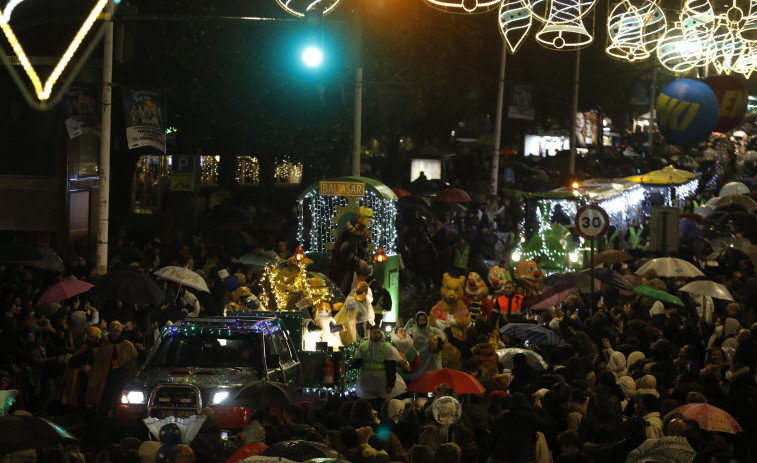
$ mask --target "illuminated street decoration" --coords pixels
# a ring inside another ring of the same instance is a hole
[[[727,15],[720,15],[716,26],[710,38],[707,50],[707,58],[715,67],[719,74],[730,73],[733,66],[734,59],[738,56],[741,48],[741,41],[737,42],[736,31],[731,29]]]
[[[757,41],[757,0],[751,0],[750,4],[749,13],[742,28],[740,29],[739,34],[742,40],[749,42],[753,42]]]
[[[324,16],[331,12],[340,4],[341,0],[276,0],[280,7],[282,8],[290,14],[299,17],[304,17],[308,12],[315,11],[320,11]]]
[[[5,12],[0,11],[0,27],[31,82],[37,97],[41,102],[49,99],[54,85],[57,81],[97,19],[109,0],[98,0],[82,25],[53,70],[44,85],[37,72],[32,65],[22,46],[18,40],[9,23],[12,10],[19,2],[13,1],[8,4]]]
[[[548,13],[545,19],[535,14],[535,8],[541,3],[546,3],[542,0],[537,0],[532,3],[531,14],[545,23],[543,27],[536,35],[536,40],[546,47],[558,50],[580,48],[590,44],[593,40],[593,35],[584,27],[583,18],[587,16],[596,4],[596,0],[550,0]]]
[[[682,72],[687,71],[695,67],[702,59],[704,48],[704,44],[697,40],[696,36],[688,37],[684,32],[680,23],[677,23],[674,28],[668,30],[659,42],[657,50],[657,55],[660,62],[664,67],[674,72]]]
[[[608,44],[605,52],[612,57],[633,62],[648,58],[656,47],[661,36],[667,31],[667,20],[661,8],[654,1],[647,1],[638,7],[625,0],[616,5],[610,13],[608,19]]]
[[[503,0],[424,0],[425,3],[436,9],[448,12],[466,14],[472,14],[485,13],[498,7]]]
[[[500,33],[507,45],[511,53],[515,53],[522,44],[530,29],[533,21],[529,11],[520,0],[504,0],[501,4],[499,12],[499,23]]]

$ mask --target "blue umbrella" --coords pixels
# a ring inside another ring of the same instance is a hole
[[[687,243],[701,236],[701,227],[697,223],[692,220],[688,219],[681,219],[679,223],[679,236],[681,242]]]
[[[562,343],[561,338],[552,330],[543,326],[530,323],[508,323],[500,328],[500,333],[512,338],[537,344],[548,345],[558,345]]]
[[[232,292],[237,289],[240,285],[241,284],[238,278],[232,275],[230,275],[225,278],[223,282],[226,292]]]

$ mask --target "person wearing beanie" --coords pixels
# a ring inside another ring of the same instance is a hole
[[[181,444],[181,431],[177,424],[173,423],[169,423],[160,428],[159,437],[161,443],[160,447],[155,458],[155,463],[167,463],[171,454],[178,445]]]

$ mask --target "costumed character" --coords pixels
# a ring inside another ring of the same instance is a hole
[[[414,344],[412,337],[409,336],[403,326],[397,326],[390,337],[390,341],[395,347],[404,360],[398,364],[398,372],[405,382],[407,383],[411,380],[412,376],[418,369],[420,365],[419,356]]]
[[[491,288],[489,299],[493,302],[501,295],[504,294],[504,284],[508,281],[512,281],[512,278],[510,274],[504,267],[504,262],[500,261],[497,265],[489,268],[487,277]]]
[[[356,327],[359,338],[364,338],[367,334],[367,327],[375,324],[375,314],[369,296],[370,289],[366,282],[360,282],[355,290],[352,291],[345,300],[344,305],[356,311]]]
[[[346,346],[356,342],[359,339],[357,334],[356,323],[357,312],[355,306],[349,307],[343,303],[336,303],[332,306],[337,312],[334,319],[337,324],[342,325],[344,329],[339,332],[342,344]]]
[[[137,360],[138,354],[134,345],[122,335],[122,324],[117,321],[112,321],[109,326],[109,332],[107,338],[94,352],[94,357],[86,393],[85,403],[87,407],[96,407],[102,418],[118,400],[125,384],[134,378],[137,370]]]
[[[406,326],[407,335],[411,337],[413,341],[413,345],[418,353],[419,365],[417,370],[411,375],[411,379],[414,379],[426,372],[442,368],[441,353],[442,348],[445,343],[445,336],[443,331],[429,324],[429,320],[426,312],[420,311],[416,315],[414,320],[410,320]]]
[[[468,309],[462,299],[465,282],[464,275],[454,279],[446,272],[443,276],[443,282],[440,290],[442,298],[432,309],[429,319],[429,323],[443,331],[446,327],[450,327],[455,337],[462,340],[465,336],[465,331],[470,324],[471,320]],[[443,349],[442,358],[445,368],[462,369],[461,352],[450,343],[445,343]]]
[[[483,317],[487,321],[491,319],[493,303],[488,297],[489,291],[485,281],[480,274],[474,271],[469,271],[464,289],[463,301],[468,308],[471,320],[474,321],[479,317]]]
[[[306,267],[314,262],[307,257],[299,262],[293,257],[285,262],[266,267],[261,283],[263,288],[263,295],[260,301],[267,311],[298,311],[302,306],[297,304],[303,299],[309,297],[312,290],[311,284],[307,274]]]
[[[524,297],[530,297],[539,294],[538,287],[544,277],[544,273],[536,260],[526,260],[521,262],[516,266],[515,273],[515,281],[522,287]]]
[[[359,397],[369,399],[381,398],[385,399],[395,397],[404,392],[406,388],[406,384],[397,372],[397,363],[403,360],[397,349],[384,339],[384,335],[380,326],[370,326],[369,339],[362,342],[356,351],[356,357],[350,364],[350,368],[361,368],[356,384],[356,392]]]
[[[358,284],[363,281],[368,284],[368,299],[372,305],[375,315],[375,324],[381,324],[383,317],[383,313],[392,311],[392,303],[391,294],[384,287],[382,283],[374,275],[373,270],[373,266],[360,259],[352,281],[352,290],[356,289]]]
[[[342,346],[341,338],[337,333],[341,332],[344,328],[343,326],[336,323],[331,311],[331,305],[327,302],[322,302],[317,304],[317,311],[315,319],[316,325],[321,329],[320,334],[320,341],[328,343],[329,347],[338,347]]]
[[[368,228],[372,226],[373,210],[362,205],[357,215],[349,221],[345,230],[341,232],[334,245],[329,272],[329,276],[346,295],[350,292],[353,275],[360,260],[368,260],[369,246],[368,240],[369,236]]]

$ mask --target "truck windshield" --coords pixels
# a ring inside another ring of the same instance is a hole
[[[180,334],[164,337],[150,364],[153,367],[178,367],[229,368],[234,367],[259,369],[262,365],[261,358],[262,347],[260,335],[243,334],[232,334],[227,337],[220,337],[216,335],[184,335]]]

